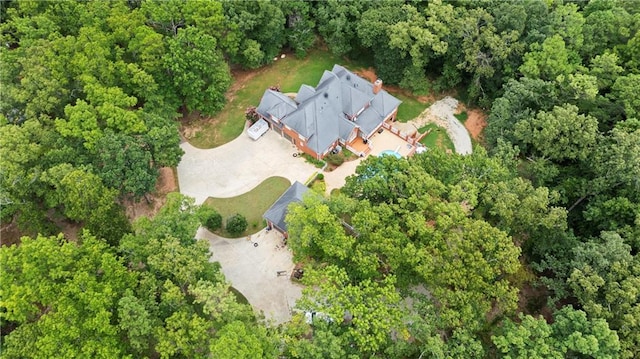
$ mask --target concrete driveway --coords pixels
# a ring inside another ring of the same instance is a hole
[[[270,130],[257,141],[251,140],[245,132],[231,142],[216,148],[203,150],[192,146],[187,142],[182,143],[181,147],[185,152],[177,168],[180,192],[195,199],[196,204],[201,204],[208,196],[224,198],[233,197],[249,191],[255,187],[267,178],[273,176],[280,176],[289,179],[292,183],[297,180],[304,184],[318,169],[300,158],[293,157],[293,153],[297,152],[296,147],[273,131]]]
[[[211,260],[220,262],[223,273],[232,286],[244,295],[255,310],[263,312],[266,319],[271,320],[277,325],[290,320],[291,316],[291,309],[302,294],[302,286],[291,281],[290,276],[294,267],[291,253],[288,247],[283,246],[282,235],[274,230],[269,231],[263,230],[249,238],[228,239],[217,236],[202,228],[201,227],[196,235],[197,239],[204,239],[209,241],[212,254]]]

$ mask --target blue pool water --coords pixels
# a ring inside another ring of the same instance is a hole
[[[379,157],[386,156],[394,156],[399,159],[403,157],[396,151],[390,150],[383,150],[379,155]]]

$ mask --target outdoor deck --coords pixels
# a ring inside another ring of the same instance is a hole
[[[347,145],[349,146],[354,153],[358,154],[362,153],[362,154],[366,155],[370,152],[370,147],[366,144],[364,143],[362,138],[360,137],[356,137],[352,142]]]

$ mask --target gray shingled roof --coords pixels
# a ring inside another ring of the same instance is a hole
[[[349,86],[348,84],[343,83],[341,84],[342,92],[342,112],[349,116],[353,116],[367,104],[372,97],[365,94],[365,93],[355,88]]]
[[[401,101],[388,93],[386,90],[382,90],[371,100],[371,106],[375,108],[382,116],[386,117],[400,105]]]
[[[310,189],[296,180],[264,214],[262,217],[271,222],[281,230],[287,232],[287,227],[285,221],[286,216],[288,212],[288,205],[294,202],[301,202],[305,193]]]
[[[297,103],[287,96],[279,92],[267,89],[264,94],[259,105],[256,110],[261,115],[266,118],[270,118],[271,114],[272,115],[280,120],[297,109]]]
[[[316,91],[315,90],[314,88],[308,85],[302,84],[296,96],[296,100],[299,104],[304,102],[314,95]]]
[[[368,135],[376,129],[382,121],[380,120],[384,118],[373,106],[369,107],[360,114],[355,122],[356,125],[360,126],[362,132]]]
[[[267,119],[272,115],[307,139],[307,146],[317,153],[322,154],[338,139],[346,141],[354,127],[358,126],[365,134],[371,134],[397,107],[402,102],[383,90],[373,94],[373,84],[349,71],[340,65],[334,65],[332,71],[325,71],[316,88],[306,85],[302,85],[294,101],[278,92],[266,90],[257,111]],[[352,121],[347,120],[347,116],[352,117],[364,108],[366,109]]]

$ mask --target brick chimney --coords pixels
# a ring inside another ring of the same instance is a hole
[[[373,86],[373,93],[376,94],[382,89],[382,84],[383,84],[382,80],[378,78],[374,83]]]

